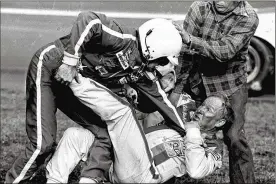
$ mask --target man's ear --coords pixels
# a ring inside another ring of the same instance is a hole
[[[220,119],[222,120],[217,121],[215,125],[215,127],[222,127],[226,122],[226,120],[224,119]]]

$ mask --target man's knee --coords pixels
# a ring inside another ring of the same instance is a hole
[[[80,130],[79,128],[75,127],[70,127],[66,129],[63,135],[63,137],[73,137],[71,136],[75,135],[79,134]]]
[[[78,144],[87,142],[87,140],[94,140],[94,135],[88,130],[83,128],[77,127],[69,127],[64,133],[62,139],[68,141],[73,142],[71,143],[76,143]]]
[[[82,128],[76,127],[68,127],[70,128],[66,129],[63,135],[63,137],[68,138],[72,138],[72,139],[76,138],[80,138],[83,136],[79,136],[84,132],[86,132],[86,130]]]

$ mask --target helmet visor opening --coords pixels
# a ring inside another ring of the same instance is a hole
[[[156,63],[161,66],[163,66],[167,65],[170,61],[167,57],[161,57],[154,60],[149,61],[152,62]]]

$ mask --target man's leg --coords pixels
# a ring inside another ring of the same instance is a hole
[[[108,171],[111,165],[112,161],[112,152],[113,154],[112,146],[110,138],[108,134],[106,123],[102,121],[100,117],[97,115],[89,108],[83,104],[76,98],[71,90],[68,86],[64,86],[54,81],[54,87],[56,98],[57,103],[57,107],[71,119],[85,128],[91,131],[95,135],[94,141],[91,147],[91,151],[89,152],[87,161],[85,162],[83,167],[81,171],[80,177],[90,178],[100,180],[108,180]]]
[[[80,101],[90,108],[104,120],[107,124],[110,137],[113,145],[115,162],[114,160],[114,171],[113,173],[116,179],[121,178],[116,182],[138,182],[135,177],[139,177],[146,171],[151,171],[154,176],[155,172],[155,168],[153,164],[152,156],[149,150],[147,142],[141,126],[136,118],[134,110],[131,107],[129,103],[123,100],[112,92],[100,84],[90,79],[80,76],[81,83],[79,84],[73,81],[70,86],[75,95],[80,99]]]
[[[234,121],[230,128],[226,134],[225,141],[228,147],[229,152],[230,182],[233,183],[255,183],[254,171],[253,158],[252,153],[249,146],[245,136],[244,125],[245,121],[245,117],[246,105],[248,97],[248,90],[245,84],[241,89],[234,93],[230,98],[230,102],[232,106],[234,113]]]
[[[56,138],[56,129],[57,129],[55,113],[56,113],[56,107],[53,94],[50,86],[51,80],[51,74],[46,66],[50,64],[52,60],[55,61],[62,56],[62,52],[52,44],[48,44],[48,45],[39,50],[33,57],[28,70],[26,84],[26,99],[27,103],[26,110],[26,129],[29,140],[24,152],[17,158],[9,171],[7,172],[5,180],[6,183],[18,183],[23,180],[30,178],[35,172],[38,166],[44,163],[44,161],[51,152]],[[57,63],[53,63],[53,68],[57,66]]]
[[[84,164],[80,174],[80,179],[84,178],[88,178],[99,181],[110,181],[109,177],[108,172],[111,166],[112,162],[114,158],[112,157],[113,153],[112,144],[110,138],[108,134],[107,129],[102,130],[105,132],[101,133],[98,133],[97,137],[94,140],[87,157],[88,157],[86,162]]]
[[[94,136],[89,130],[82,128],[73,127],[67,129],[64,133],[61,139],[53,156],[47,165],[46,170],[47,168],[47,183],[67,183],[69,175],[73,170],[79,162],[81,160],[86,161],[87,159],[89,150],[94,141]]]

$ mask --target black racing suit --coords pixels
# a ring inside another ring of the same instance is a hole
[[[91,12],[84,12],[79,14],[78,18],[74,23],[70,34],[55,41],[39,49],[33,57],[29,66],[26,82],[26,98],[27,102],[26,111],[26,128],[28,137],[30,141],[27,145],[25,150],[17,159],[6,175],[6,183],[18,182],[30,178],[40,164],[41,165],[53,150],[54,144],[55,146],[57,126],[55,113],[58,108],[73,120],[91,131],[95,136],[95,141],[93,145],[89,156],[81,174],[82,177],[88,177],[105,178],[105,172],[109,169],[112,157],[111,148],[111,142],[106,129],[105,123],[102,123],[102,119],[90,109],[83,105],[72,93],[69,87],[59,84],[54,78],[57,68],[61,65],[64,51],[81,58],[81,73],[84,77],[88,77],[106,86],[114,92],[118,94],[122,86],[119,80],[129,76],[130,73],[135,74],[135,66],[140,66],[143,60],[133,57],[138,50],[138,36],[136,30],[123,27],[113,20],[108,19],[105,15]],[[139,103],[138,107],[141,111],[148,112],[153,112],[157,110],[163,115],[168,125],[174,128],[183,135],[184,133],[183,124],[175,109],[168,100],[158,81],[155,80],[155,76],[149,73],[149,77],[143,73],[139,75],[139,80],[134,82],[129,81],[131,86],[135,88],[139,94]]]

